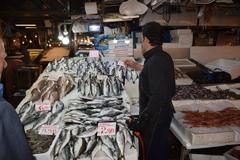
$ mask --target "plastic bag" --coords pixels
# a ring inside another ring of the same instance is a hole
[[[73,33],[83,33],[88,32],[88,27],[82,23],[81,23],[77,21],[73,23],[72,30]]]
[[[129,16],[140,15],[144,14],[148,9],[149,8],[145,5],[141,3],[136,0],[129,0],[127,1],[122,3],[120,6],[119,10],[120,14]]]

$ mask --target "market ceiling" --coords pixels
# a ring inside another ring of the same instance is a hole
[[[9,21],[16,21],[37,20],[51,19],[54,20],[62,20],[67,18],[71,16],[72,15],[85,14],[84,6],[85,2],[97,2],[99,10],[99,12],[103,12],[104,11],[113,9],[114,7],[118,7],[123,0],[68,0],[1,0],[0,11],[0,19],[6,20]]]
[[[49,20],[57,22],[61,22],[69,18],[73,15],[85,15],[85,10],[84,6],[85,2],[97,2],[98,8],[98,13],[102,15],[106,13],[118,13],[119,7],[122,2],[127,0],[1,0],[0,9],[0,22],[2,20],[6,22],[11,24],[22,23],[34,23],[39,25],[37,26],[44,26],[44,20]],[[240,8],[239,0],[233,0],[234,3],[230,5],[226,5],[227,7],[232,6]],[[195,0],[180,0],[180,4],[181,6],[194,1]],[[146,0],[138,0],[143,2]],[[206,0],[201,0],[204,1]],[[226,0],[229,1],[231,0]]]

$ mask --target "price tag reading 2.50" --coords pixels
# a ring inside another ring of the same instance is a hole
[[[51,109],[51,105],[49,104],[36,104],[35,109],[37,112],[46,111],[50,111]]]
[[[107,122],[105,123],[98,123],[98,131],[97,135],[100,136],[111,135],[115,135],[116,133],[116,122]]]

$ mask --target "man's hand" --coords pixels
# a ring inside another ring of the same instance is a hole
[[[139,64],[132,60],[125,60],[124,63],[126,66],[134,69],[138,71],[141,71],[143,69],[143,65]]]

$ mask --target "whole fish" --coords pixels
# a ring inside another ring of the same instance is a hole
[[[82,138],[90,137],[96,134],[97,132],[97,127],[91,127],[91,128],[80,134],[78,136]]]
[[[125,158],[124,157],[125,143],[125,139],[124,135],[122,131],[118,131],[116,135],[116,141],[118,146],[120,150],[121,155],[121,159]]]
[[[40,99],[41,98],[41,94],[38,88],[34,88],[31,92],[31,96],[29,100],[30,101],[34,102]]]

